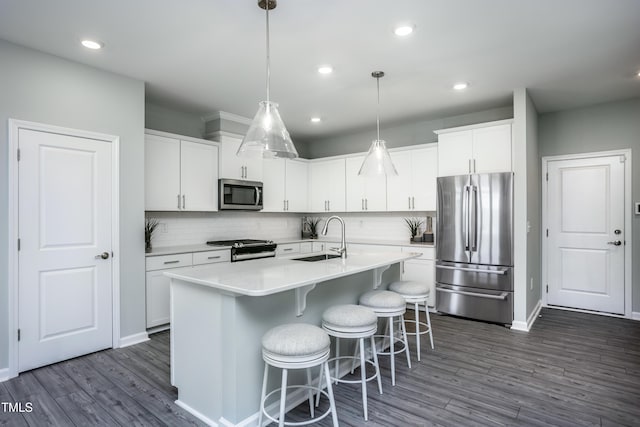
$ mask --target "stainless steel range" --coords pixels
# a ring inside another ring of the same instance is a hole
[[[272,241],[268,240],[242,239],[236,239],[234,240],[208,241],[206,245],[215,246],[231,246],[231,262],[235,262],[270,257],[275,257],[277,244]]]

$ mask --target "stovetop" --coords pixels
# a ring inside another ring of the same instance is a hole
[[[209,245],[214,246],[230,246],[235,248],[244,247],[258,246],[265,245],[269,245],[273,244],[273,241],[269,240],[245,239],[235,239],[233,240],[210,241],[206,242],[208,246]]]

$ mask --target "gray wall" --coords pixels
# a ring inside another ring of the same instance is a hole
[[[404,123],[381,127],[381,139],[385,140],[389,148],[437,142],[437,135],[432,131],[441,129],[505,119],[513,117],[513,110],[510,106],[439,119],[406,122]],[[329,138],[303,142],[294,139],[298,151],[306,154],[302,157],[311,159],[336,155],[348,154],[368,151],[371,141],[376,139],[375,122],[372,122],[371,130],[362,131],[334,136]]]
[[[2,178],[0,182],[0,247],[0,329],[0,369],[7,367],[8,359],[7,277],[8,253],[8,140],[7,119],[12,118],[115,135],[120,136],[120,252],[119,256],[121,269],[120,283],[121,299],[121,335],[125,336],[145,331],[145,316],[143,308],[145,303],[144,246],[143,232],[144,214],[144,83],[22,47],[0,40],[0,57],[2,61],[0,85],[0,160]]]
[[[633,203],[640,202],[640,97],[629,100],[596,105],[590,107],[540,115],[539,120],[539,156],[546,156],[603,151],[615,149],[632,149],[632,199]],[[632,308],[634,312],[640,312],[640,262],[638,262],[640,247],[640,216],[632,214],[632,231],[627,230],[631,236],[634,251],[632,296],[633,300]]]
[[[527,301],[526,306],[527,320],[542,297],[541,272],[541,182],[538,131],[538,115],[534,104],[529,96],[526,96],[526,133],[527,145],[526,149],[527,157],[527,219],[530,229],[527,235],[527,276],[529,280],[527,284]]]
[[[151,129],[199,138],[204,138],[205,130],[205,123],[199,114],[192,113],[188,113],[152,103],[146,101],[145,106],[145,127]]]

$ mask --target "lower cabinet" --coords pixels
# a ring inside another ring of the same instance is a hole
[[[230,262],[230,250],[218,250],[216,251],[209,251],[156,256],[150,256],[146,258],[146,327],[150,328],[168,324],[170,321],[170,279],[162,273],[176,268],[180,268],[220,262]]]
[[[406,247],[402,247],[402,252],[417,252],[422,253],[420,257],[405,261],[401,275],[402,280],[413,281],[413,280],[427,282],[429,286],[430,292],[428,300],[428,307],[435,307],[435,249],[427,247],[414,247],[408,246]]]

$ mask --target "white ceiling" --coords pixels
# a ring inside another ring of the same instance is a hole
[[[369,74],[374,70],[384,70],[387,76],[381,80],[381,124],[417,118],[437,118],[510,104],[513,88],[528,87],[539,113],[640,96],[640,0],[370,0],[279,0],[277,8],[271,12],[272,99],[280,103],[282,117],[294,138],[310,139],[375,125],[375,81]],[[257,102],[265,98],[265,16],[254,0],[0,0],[0,38],[59,56],[145,81],[148,101],[202,115],[220,110],[252,118],[257,110]],[[391,30],[400,22],[415,24],[415,33],[399,40]],[[82,38],[96,38],[105,43],[105,48],[95,53],[78,44]],[[336,70],[329,76],[320,76],[315,69],[326,62]],[[471,87],[462,93],[454,92],[450,87],[457,81],[468,81]],[[320,125],[308,123],[313,114],[325,119]]]

